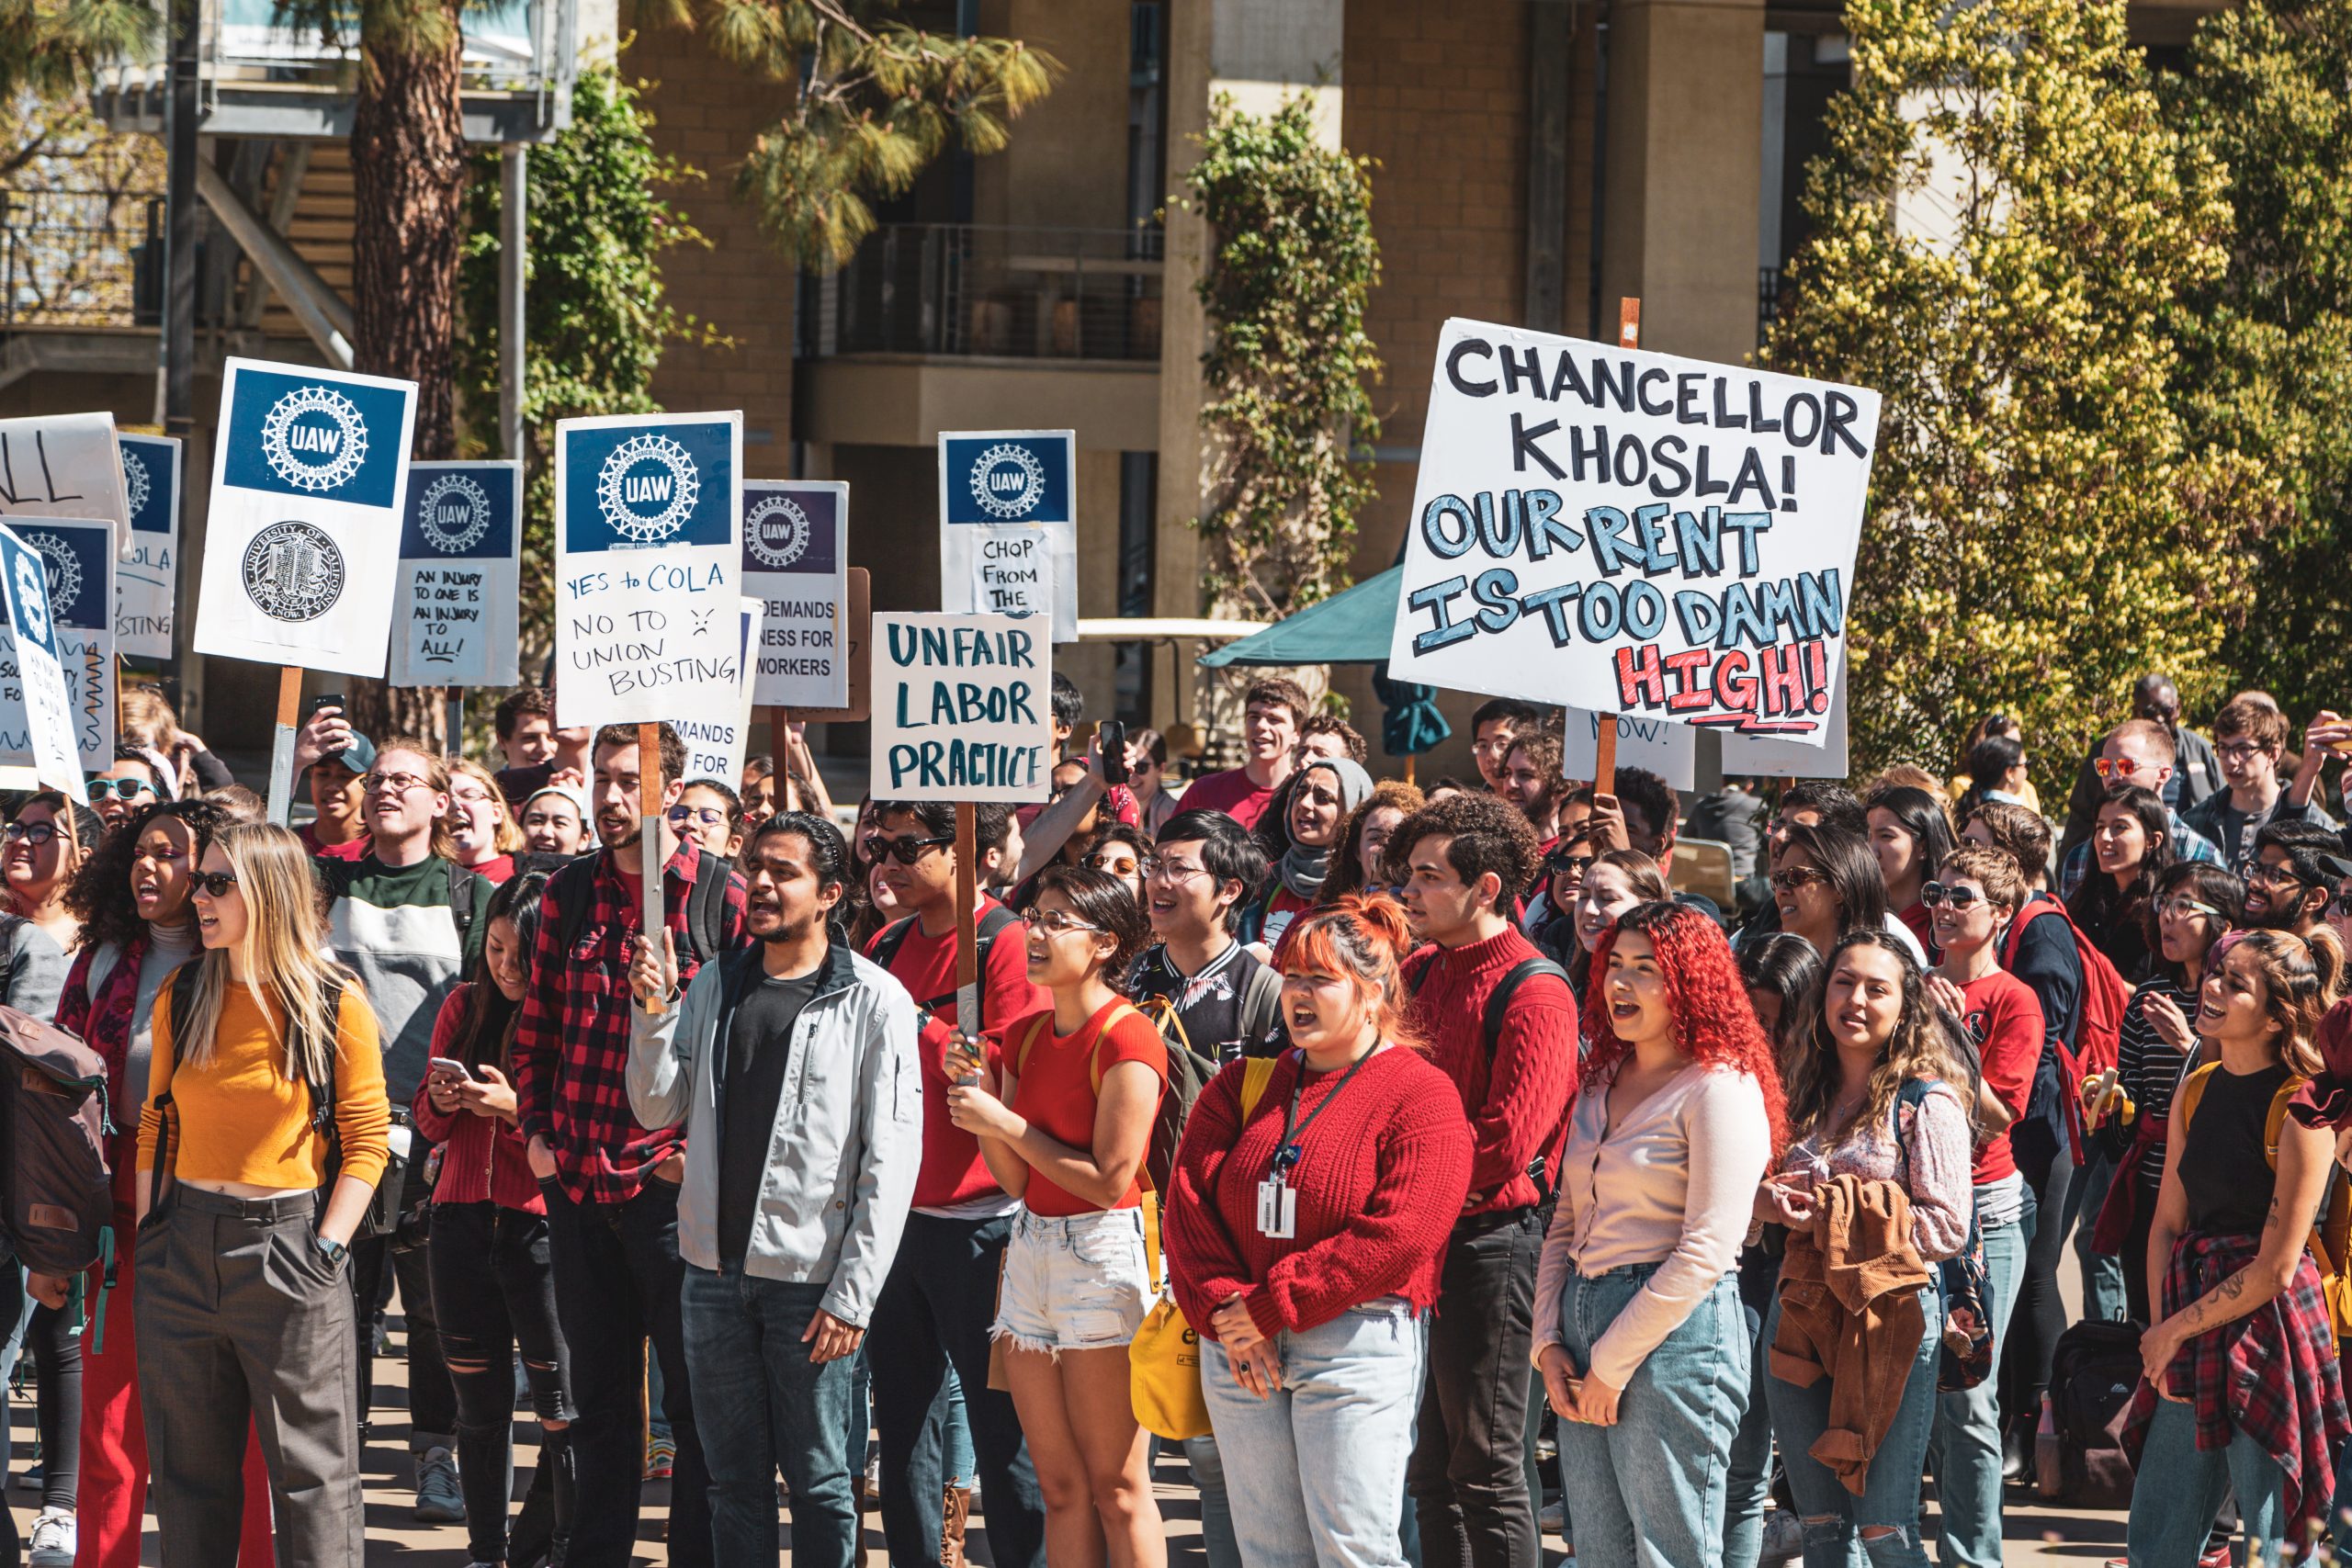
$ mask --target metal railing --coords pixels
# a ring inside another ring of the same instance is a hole
[[[160,318],[164,247],[161,196],[81,190],[0,191],[0,327],[128,327],[154,325]]]
[[[1060,359],[1157,360],[1160,332],[1161,237],[1159,231],[901,223],[877,229],[839,274],[810,280],[801,290],[800,353],[812,357],[873,353]]]

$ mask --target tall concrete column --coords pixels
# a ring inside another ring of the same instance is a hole
[[[1755,348],[1758,309],[1758,247],[1765,21],[1764,0],[1614,0],[1610,14],[1601,293],[1603,320],[1614,321],[1614,300],[1628,294],[1643,298],[1643,347],[1736,364]]]
[[[1320,138],[1337,149],[1340,124],[1344,0],[1170,0],[1167,91],[1168,192],[1160,349],[1158,495],[1154,582],[1155,614],[1191,617],[1204,612],[1199,538],[1187,522],[1200,514],[1206,488],[1208,459],[1199,421],[1204,396],[1201,360],[1209,332],[1196,290],[1211,243],[1204,223],[1177,204],[1216,99],[1225,94],[1247,113],[1271,114],[1286,95],[1314,94]],[[1162,647],[1154,649],[1152,723],[1162,728],[1194,714],[1193,650]]]

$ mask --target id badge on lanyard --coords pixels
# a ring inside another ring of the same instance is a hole
[[[1272,1175],[1260,1182],[1257,1192],[1257,1225],[1261,1235],[1272,1239],[1290,1239],[1295,1236],[1296,1194],[1279,1175]]]

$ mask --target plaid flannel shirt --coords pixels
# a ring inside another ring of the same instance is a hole
[[[2233,1429],[2254,1438],[2284,1472],[2284,1495],[2291,1540],[2302,1540],[2304,1521],[2327,1518],[2335,1484],[2333,1456],[2352,1432],[2329,1314],[2313,1259],[2306,1249],[2286,1291],[2251,1314],[2196,1336],[2177,1354],[2165,1371],[2171,1393],[2192,1401],[2197,1421],[2196,1447],[2202,1452],[2227,1448]],[[2256,1260],[2259,1235],[2191,1231],[2177,1242],[2164,1281],[2162,1311],[2169,1316]],[[2143,1376],[2127,1411],[2121,1438],[2136,1468],[2160,1394]]]
[[[652,1168],[683,1145],[683,1129],[645,1130],[632,1113],[626,1089],[632,1001],[627,979],[630,951],[641,926],[638,904],[605,850],[595,854],[590,910],[571,952],[559,951],[560,915],[553,881],[544,900],[526,986],[510,1052],[521,1133],[547,1138],[565,1191],[578,1203],[621,1203],[638,1195]],[[699,968],[688,948],[685,910],[697,864],[697,846],[684,841],[664,867],[664,922],[675,940],[683,984]],[[722,951],[744,943],[745,884],[730,872],[721,933]]]

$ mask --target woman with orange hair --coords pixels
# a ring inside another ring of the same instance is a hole
[[[1734,1274],[1757,1188],[1783,1134],[1783,1097],[1771,1047],[1749,1006],[1736,964],[1716,924],[1694,909],[1660,900],[1627,910],[1596,949],[1584,1028],[1591,1044],[1562,1159],[1564,1180],[1539,1265],[1534,1303],[1534,1359],[1558,1416],[1561,1467],[1579,1560],[1592,1565],[1721,1562],[1729,1450],[1751,1394],[1751,1344]]]
[[[1242,1559],[1254,1568],[1308,1562],[1389,1568],[1400,1562],[1399,1518],[1424,1371],[1426,1314],[1437,1299],[1442,1255],[1471,1180],[1472,1136],[1452,1081],[1421,1055],[1406,1024],[1398,959],[1411,945],[1401,908],[1386,896],[1350,897],[1299,916],[1285,942],[1282,1011],[1293,1046],[1272,1063],[1230,1062],[1197,1098],[1179,1153],[1167,1219],[1167,1256],[1177,1303],[1205,1342],[1201,1373]]]

